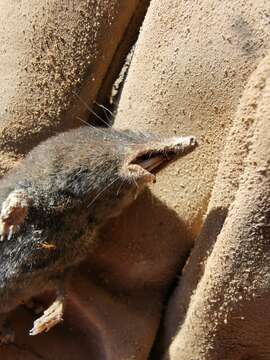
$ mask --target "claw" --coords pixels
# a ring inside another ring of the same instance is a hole
[[[36,320],[35,320],[33,328],[30,330],[29,335],[33,336],[39,334],[43,332],[47,332],[53,327],[57,324],[63,321],[63,300],[61,299],[56,299],[52,305],[46,310],[44,312],[42,316]]]

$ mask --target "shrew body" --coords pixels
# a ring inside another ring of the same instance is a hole
[[[56,136],[44,142],[32,150],[20,164],[0,181],[1,223],[0,263],[0,314],[6,314],[20,303],[48,289],[57,289],[57,299],[35,323],[30,333],[34,335],[50,328],[62,319],[64,295],[63,284],[67,271],[85,258],[94,245],[99,227],[112,217],[116,216],[133,201],[146,184],[156,179],[154,174],[163,165],[172,160],[193,150],[196,146],[196,140],[192,137],[177,137],[166,139],[124,131],[118,131],[111,129],[95,129],[91,127],[82,127]]]

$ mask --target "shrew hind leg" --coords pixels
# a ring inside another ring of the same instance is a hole
[[[64,283],[61,283],[57,289],[57,295],[55,301],[44,311],[42,316],[35,320],[32,328],[29,333],[32,336],[37,335],[43,332],[47,332],[53,327],[59,323],[63,321],[65,294]]]

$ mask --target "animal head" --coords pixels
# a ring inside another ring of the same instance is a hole
[[[93,130],[88,130],[96,133],[88,155],[90,160],[91,167],[86,167],[89,169],[87,182],[89,190],[88,195],[89,202],[88,206],[92,211],[97,222],[102,222],[108,218],[116,216],[126,207],[133,202],[138,195],[147,184],[155,182],[157,172],[172,161],[194,150],[198,144],[194,136],[163,138],[155,135],[138,133],[128,131],[119,131],[111,129]]]

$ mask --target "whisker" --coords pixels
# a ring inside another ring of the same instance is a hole
[[[108,108],[102,104],[99,103],[95,101],[95,104],[99,106],[101,108],[106,111],[114,118],[115,118],[115,114]]]
[[[79,100],[86,108],[87,109],[98,119],[108,127],[111,127],[109,123],[108,123],[103,119],[91,108],[90,107],[76,92],[73,92],[74,94]]]
[[[115,183],[118,179],[118,177],[117,177],[103,189],[101,190],[103,191],[100,191],[88,205],[87,208],[88,208],[101,196],[104,191],[105,191]]]
[[[120,185],[116,193],[117,197],[119,195],[120,191],[122,188],[124,184],[124,178]]]
[[[89,106],[77,93],[73,91],[73,93],[79,100],[89,111],[91,113],[98,119],[103,123],[105,124],[107,128],[112,128],[110,124],[103,119],[92,109]],[[137,146],[138,142],[133,140],[135,139],[125,131],[125,137],[128,139],[130,139],[130,141],[126,141],[126,143],[130,144],[132,143]],[[103,105],[96,102],[95,101],[96,104],[107,111],[114,117],[116,116],[107,108]],[[84,120],[77,117],[80,120],[88,125],[88,126],[92,126],[92,128],[97,129],[100,131],[103,131],[98,127],[94,127],[87,122],[84,121]],[[137,133],[140,134],[140,135],[146,138],[144,134],[140,132]]]
[[[137,188],[138,190],[139,188],[138,184],[135,179],[136,178],[132,178],[134,183],[135,183],[135,184]]]
[[[76,119],[80,120],[81,122],[88,126],[93,127],[93,126],[83,119],[81,117],[77,116],[76,115]]]
[[[94,126],[83,119],[81,117],[77,116],[75,118],[79,120],[84,124],[88,126],[93,129],[93,130],[104,134],[104,135],[108,135],[108,133],[103,129],[99,127]],[[124,144],[128,145],[132,145],[133,143],[130,141],[124,140],[126,139],[121,139]],[[129,137],[130,140],[133,140],[131,139],[133,138]],[[135,142],[134,145],[136,145]]]
[[[111,122],[111,120],[108,115],[106,110],[107,110],[103,105],[99,104],[96,102],[94,102],[95,104],[99,106],[102,110],[105,116],[107,121],[110,122]]]
[[[104,134],[106,134],[106,132],[102,129],[98,127],[96,127],[92,125],[86,121],[81,118],[77,116],[76,117],[76,118],[86,125],[93,129],[95,131],[100,132]]]

